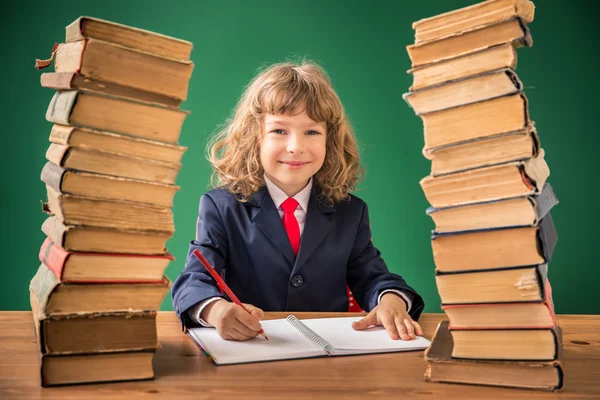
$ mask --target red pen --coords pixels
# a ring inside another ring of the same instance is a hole
[[[222,289],[229,297],[234,303],[240,306],[249,313],[250,313],[242,304],[240,300],[237,297],[226,284],[223,279],[219,275],[210,264],[206,258],[199,252],[196,248],[193,252],[194,254],[204,266],[213,278],[217,283],[218,287]],[[269,340],[263,329],[258,332],[267,340]]]

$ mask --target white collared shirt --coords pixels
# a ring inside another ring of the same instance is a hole
[[[312,176],[309,183],[299,192],[292,197],[299,203],[294,213],[299,225],[300,233],[300,237],[302,235],[306,221],[307,211],[313,184]],[[264,178],[268,192],[279,213],[280,219],[285,215],[281,205],[288,197],[286,193],[269,179],[265,174]],[[203,309],[209,304],[223,298],[219,297],[211,297],[191,307],[189,313],[199,324],[208,328],[212,326],[199,317]],[[386,289],[379,294],[378,299],[378,304],[385,293],[392,292],[401,296],[405,301],[407,305],[407,312],[411,310],[412,303],[410,299],[407,295],[400,291],[392,289]]]

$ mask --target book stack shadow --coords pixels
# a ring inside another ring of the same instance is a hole
[[[41,74],[41,86],[55,90],[45,117],[52,125],[41,180],[46,186],[47,200],[42,207],[48,215],[41,228],[46,237],[39,251],[40,267],[30,283],[30,296],[40,354],[41,384],[45,386],[92,382],[121,381],[153,378],[152,358],[159,345],[156,329],[156,314],[171,285],[164,273],[173,257],[165,247],[174,232],[173,199],[179,188],[175,183],[186,148],[178,144],[183,122],[189,113],[179,107],[186,98],[194,64],[190,59],[192,43],[152,32],[90,17],[81,17],[66,27],[66,42],[55,45],[50,60],[36,60],[37,69],[53,66],[54,71]]]
[[[431,173],[419,182],[431,207],[426,211],[436,224],[431,240],[436,271],[435,278],[443,309],[448,319],[440,323],[426,355],[428,366],[425,376],[428,381],[488,385],[558,391],[563,387],[562,351],[562,332],[556,322],[548,269],[557,238],[557,234],[550,211],[559,202],[548,180],[550,173],[535,125],[528,112],[528,104],[523,85],[516,72],[518,48],[533,45],[528,24],[533,21],[534,4],[527,0],[491,0],[414,22],[415,43],[406,47],[412,64],[413,85],[403,97],[424,123],[424,156],[431,161]]]

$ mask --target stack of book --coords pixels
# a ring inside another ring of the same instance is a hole
[[[74,383],[147,379],[153,377],[152,358],[159,345],[156,329],[156,314],[172,283],[163,273],[173,257],[165,246],[174,232],[173,199],[179,188],[175,183],[186,148],[178,145],[182,125],[188,113],[180,109],[180,103],[186,99],[193,66],[190,57],[192,43],[155,33],[89,17],[81,17],[66,27],[66,42],[56,45],[49,60],[37,60],[36,65],[39,69],[54,65],[54,72],[42,73],[41,86],[56,90],[47,110],[46,119],[53,123],[46,157],[48,161],[40,174],[48,192],[44,210],[49,216],[41,226],[46,238],[38,254],[41,264],[30,284],[30,297],[41,358],[41,382],[43,386]]]
[[[432,240],[437,286],[443,309],[449,319],[438,326],[431,346],[426,353],[428,367],[425,377],[429,381],[464,383],[552,390],[559,390],[563,384],[561,331],[556,322],[547,270],[558,237],[549,211],[559,202],[547,180],[550,173],[534,123],[530,118],[523,86],[515,71],[517,62],[516,48],[532,46],[532,40],[527,24],[533,20],[534,4],[527,0],[491,0],[415,22],[415,43],[406,47],[412,63],[413,85],[403,97],[423,120],[425,143],[423,153],[432,163],[430,175],[422,179],[420,184],[431,207],[427,212],[435,223]]]

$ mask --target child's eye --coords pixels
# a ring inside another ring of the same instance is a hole
[[[318,135],[322,134],[318,131],[310,130],[312,131],[308,131],[307,134],[310,135]]]
[[[284,133],[286,132],[281,129],[275,129],[270,132],[272,132],[278,134],[286,134]]]

